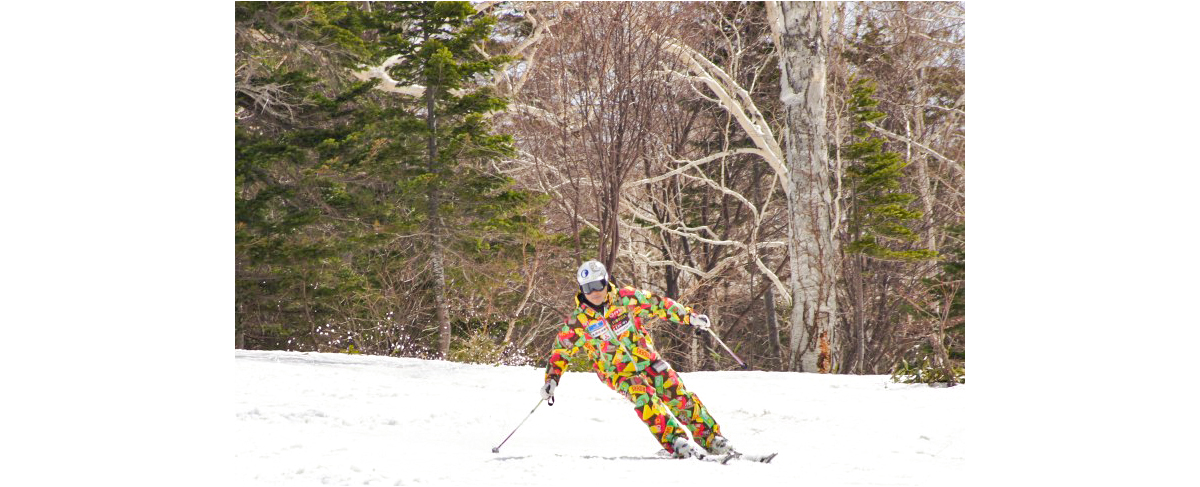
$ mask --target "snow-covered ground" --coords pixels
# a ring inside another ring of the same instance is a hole
[[[555,406],[541,404],[498,453],[491,452],[537,405],[543,371],[535,367],[493,366],[357,355],[237,350],[235,371],[232,481],[240,485],[406,485],[516,486],[541,485],[648,485],[738,486],[785,480],[794,485],[824,486],[853,485],[921,486],[962,484],[965,479],[967,386],[941,388],[891,383],[886,376],[856,376],[769,372],[698,372],[681,374],[686,386],[697,393],[720,423],[726,437],[745,453],[780,452],[772,464],[737,462],[726,465],[697,461],[653,458],[659,447],[624,399],[605,387],[592,373],[567,373],[557,391]]]

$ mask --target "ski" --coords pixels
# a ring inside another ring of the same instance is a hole
[[[733,453],[713,455],[709,454],[702,457],[688,457],[696,460],[727,465],[735,460],[762,463],[770,463],[778,453],[772,453],[764,455],[758,455],[733,452]],[[576,456],[560,454],[554,455],[558,457],[568,457],[617,461],[630,460],[684,460],[688,458],[676,458],[664,450],[660,450],[657,454],[650,456],[624,455],[580,455]],[[522,455],[518,456],[509,456],[497,457],[492,460],[496,461],[524,460],[533,457],[529,455]]]
[[[652,460],[673,459],[672,457],[659,455],[647,456],[625,455],[580,455],[579,458],[592,459],[615,460]]]
[[[729,462],[737,457],[737,454],[732,454],[712,455],[707,455],[703,457],[692,457],[699,460],[712,462],[719,463],[726,466]]]
[[[762,463],[770,463],[776,456],[777,452],[764,455],[747,454],[736,452],[716,455],[710,454],[701,457],[689,457],[698,460],[718,463],[725,465],[734,460],[755,462]],[[660,450],[656,456],[659,458],[677,459],[665,450]]]
[[[760,455],[744,454],[735,452],[733,453],[714,455],[707,455],[702,458],[696,457],[700,460],[719,463],[725,465],[735,460],[740,461],[746,461],[762,463],[770,463],[778,453],[773,453],[765,455]]]
[[[764,455],[760,455],[737,453],[729,454],[738,460],[764,463],[770,463],[778,453],[776,452]]]

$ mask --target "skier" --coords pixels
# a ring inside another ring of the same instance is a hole
[[[734,449],[721,434],[719,426],[695,394],[687,390],[675,371],[655,350],[652,339],[642,321],[646,318],[660,318],[706,330],[711,326],[707,315],[692,313],[692,309],[665,297],[655,297],[651,292],[630,287],[617,288],[600,262],[591,260],[580,266],[576,275],[580,290],[576,297],[576,308],[559,334],[550,355],[541,394],[543,399],[552,401],[555,390],[572,357],[581,349],[585,351],[598,377],[608,386],[632,402],[635,411],[664,449],[674,457],[683,458],[732,453]],[[695,441],[689,440],[682,427],[689,429]]]

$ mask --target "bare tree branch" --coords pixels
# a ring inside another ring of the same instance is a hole
[[[679,57],[695,76],[688,78],[704,83],[717,97],[721,106],[735,118],[746,134],[761,151],[761,155],[777,174],[786,179],[788,172],[782,151],[771,128],[747,92],[722,69],[689,47],[674,39],[664,38],[664,48]],[[791,191],[784,185],[785,193]]]
[[[942,155],[936,151],[924,145],[909,138],[889,131],[870,122],[865,122],[869,127],[887,136],[903,142],[909,143],[921,149],[928,154],[933,156],[938,159],[949,164],[953,168],[962,176],[965,172],[962,166],[957,162]]]
[[[674,160],[678,163],[684,163],[685,165],[672,170],[668,172],[654,177],[641,179],[627,183],[626,184],[631,186],[654,183],[675,175],[682,174],[687,170],[712,161],[721,158],[742,154],[753,154],[762,156],[766,155],[759,149],[743,148],[718,153],[707,156],[698,160],[691,161],[681,160]]]

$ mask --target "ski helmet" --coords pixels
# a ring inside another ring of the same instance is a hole
[[[607,288],[608,278],[608,274],[604,265],[598,261],[594,260],[589,260],[580,266],[577,273],[577,281],[581,289],[585,294]]]

